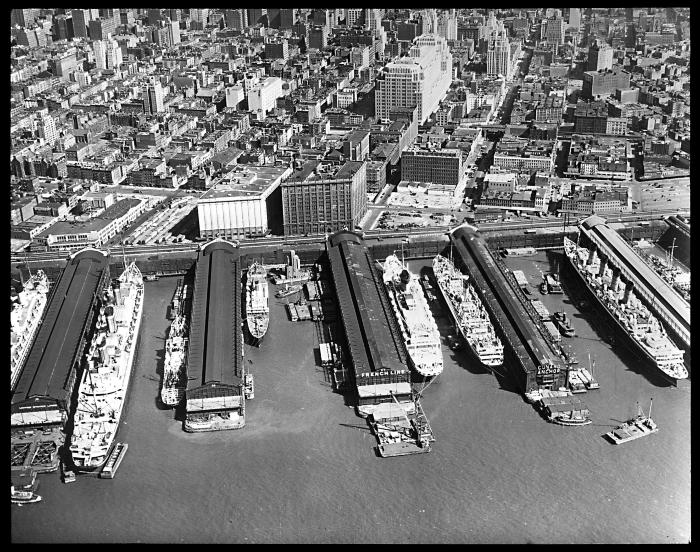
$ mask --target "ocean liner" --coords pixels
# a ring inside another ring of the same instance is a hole
[[[134,360],[142,315],[144,290],[142,274],[133,261],[119,277],[106,287],[101,298],[101,304],[94,334],[86,358],[86,362],[79,388],[70,447],[70,451],[74,465],[80,471],[98,471],[106,461],[117,432],[119,422],[123,409]]]
[[[247,277],[245,302],[246,308],[246,321],[248,329],[253,339],[254,343],[259,344],[262,340],[268,328],[269,322],[269,314],[268,293],[267,270],[260,264],[255,262],[248,268]]]
[[[405,264],[394,255],[390,255],[385,261],[383,268],[384,272],[383,277],[409,356],[411,364],[418,374],[425,377],[435,376],[441,373],[443,369],[443,363],[439,332],[423,291],[416,276],[410,272]]]
[[[43,271],[39,270],[25,283],[24,288],[18,295],[16,300],[11,303],[11,390],[15,386],[40,324],[47,301],[47,297],[49,286],[47,277]]]
[[[186,365],[188,338],[188,328],[186,308],[187,285],[178,286],[179,297],[177,301],[178,307],[175,318],[170,326],[166,342],[163,377],[163,382],[161,390],[161,399],[164,404],[170,406],[176,406],[184,396],[187,385]]]
[[[494,328],[484,307],[473,288],[468,282],[468,276],[461,273],[450,260],[441,255],[437,255],[433,261],[433,269],[438,285],[458,329],[465,339],[480,362],[487,366],[494,367],[502,365],[504,356],[502,343],[495,333]]]
[[[589,250],[564,237],[564,245],[565,253],[573,268],[602,307],[609,313],[616,324],[650,363],[658,369],[668,378],[675,380],[688,378],[688,373],[683,362],[684,351],[676,347],[669,338],[662,324],[636,296],[619,278],[614,276],[610,266],[605,267],[604,273],[600,275],[600,260],[597,255],[587,264],[590,254]]]

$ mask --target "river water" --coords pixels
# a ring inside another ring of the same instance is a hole
[[[453,352],[444,345],[445,372],[425,391],[423,404],[437,439],[430,454],[384,459],[375,456],[375,441],[364,422],[332,389],[317,364],[317,338],[312,322],[289,322],[280,299],[271,298],[271,326],[260,350],[246,346],[246,360],[256,379],[256,398],[247,403],[247,426],[241,431],[186,434],[172,410],[161,409],[157,400],[162,369],[167,306],[177,284],[173,278],[146,283],[145,308],[139,352],[118,440],[130,443],[128,452],[114,480],[79,477],[77,482],[64,486],[56,473],[42,476],[39,489],[43,502],[11,509],[12,542],[308,543],[684,543],[690,541],[690,382],[672,388],[643,369],[633,354],[601,340],[606,331],[599,315],[579,313],[566,296],[539,296],[551,312],[563,306],[572,319],[578,336],[570,340],[584,363],[592,352],[601,389],[583,395],[595,423],[572,428],[548,424],[505,382],[475,366],[466,351]],[[652,396],[659,433],[616,447],[600,436],[635,412],[637,400],[647,409]],[[513,268],[522,268],[533,285],[539,284],[539,271],[551,269],[544,253],[514,261]],[[452,332],[442,307],[434,307],[443,337]],[[411,262],[414,272],[430,265],[429,259]]]

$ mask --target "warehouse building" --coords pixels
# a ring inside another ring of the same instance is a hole
[[[292,172],[290,167],[239,166],[220,183],[203,194],[198,200],[197,209],[200,237],[209,238],[221,237],[229,239],[264,236],[269,232],[276,234],[282,234],[282,193],[280,187],[282,180]]]

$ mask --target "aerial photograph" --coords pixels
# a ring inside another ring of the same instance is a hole
[[[690,152],[690,7],[494,8],[7,9],[10,25],[11,543],[290,544],[684,544],[691,543]]]

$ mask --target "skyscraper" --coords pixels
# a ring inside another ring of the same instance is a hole
[[[502,75],[509,77],[509,72],[511,63],[510,56],[510,46],[506,31],[501,22],[500,30],[491,37],[488,44],[487,57],[487,74],[493,76],[498,75]]]
[[[565,23],[561,17],[554,17],[545,21],[545,37],[548,43],[559,45],[564,45],[565,29]]]
[[[594,71],[603,70],[612,68],[614,51],[607,43],[603,42],[601,43],[591,45],[588,52],[588,71]]]
[[[90,10],[84,9],[72,9],[71,11],[72,15],[74,36],[88,38],[88,26],[91,19]]]
[[[153,77],[151,77],[148,82],[143,85],[142,92],[145,113],[150,114],[160,113],[164,111],[164,93],[160,81]]]
[[[377,78],[377,88],[375,98],[376,115],[382,119],[389,119],[389,114],[392,108],[417,106],[417,118],[419,123],[423,123],[437,107],[452,82],[452,56],[444,38],[433,34],[424,34],[415,38],[407,56],[388,63]]]
[[[114,70],[123,62],[121,49],[117,41],[110,36],[104,40],[97,40],[93,42],[93,48],[95,56],[96,68],[101,69]]]
[[[453,9],[441,13],[437,20],[437,34],[438,34],[447,40],[457,40],[457,19],[455,11]]]

